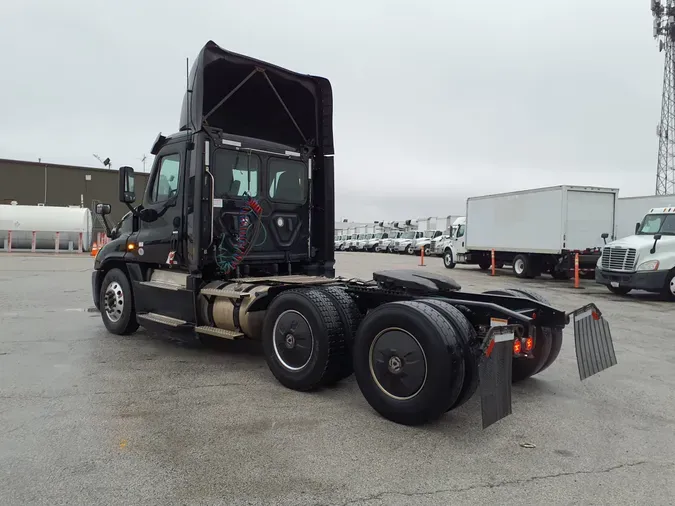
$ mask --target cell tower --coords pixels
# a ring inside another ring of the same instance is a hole
[[[658,42],[660,52],[665,50],[665,57],[663,83],[661,117],[657,132],[659,140],[656,186],[656,195],[675,195],[675,0],[651,0],[651,8],[654,18],[653,36]]]

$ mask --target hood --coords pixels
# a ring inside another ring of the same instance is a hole
[[[296,73],[278,66],[225,50],[210,40],[201,50],[193,64],[188,79],[191,92],[185,92],[180,118],[180,131],[191,129],[198,131],[205,126],[220,129],[226,133],[250,137],[292,146],[316,147],[322,155],[334,155],[332,124],[333,106],[332,101],[332,89],[329,81],[321,77]]]
[[[654,235],[633,235],[612,242],[607,244],[606,247],[635,248],[633,249],[651,248],[654,243]],[[658,242],[657,249],[663,245],[675,245],[675,236],[664,235]]]

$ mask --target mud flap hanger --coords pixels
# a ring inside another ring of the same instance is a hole
[[[483,429],[512,413],[511,397],[513,351],[512,342],[515,336],[523,335],[524,326],[520,324],[490,327],[483,341],[479,361],[479,375],[482,419]],[[565,314],[567,322],[574,321],[575,348],[580,380],[583,381],[589,377],[617,364],[617,362],[609,325],[596,305],[592,303]]]
[[[257,73],[261,73],[264,77],[295,127],[303,140],[304,145],[308,147],[308,140],[300,128],[284,101],[271,81],[264,68],[257,67],[249,74],[231,91],[223,98],[204,116],[203,120],[206,124],[209,117],[217,110],[229,99],[248,81]]]

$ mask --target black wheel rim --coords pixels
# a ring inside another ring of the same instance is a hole
[[[312,355],[314,347],[313,333],[310,325],[306,318],[300,313],[294,310],[286,310],[278,316],[273,329],[273,344],[275,355],[282,366],[290,371],[299,371],[306,367]]]
[[[376,384],[386,395],[399,400],[407,400],[416,396],[424,386],[427,376],[427,363],[424,351],[417,339],[411,333],[399,328],[389,328],[382,331],[374,338],[370,348],[369,358],[370,372]]]

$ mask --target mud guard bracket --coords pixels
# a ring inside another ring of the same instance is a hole
[[[617,361],[610,330],[609,323],[605,320],[597,306],[591,303],[567,314],[568,318],[573,319],[575,342],[575,347],[580,380],[583,381],[589,377],[617,364]]]
[[[513,342],[516,333],[522,334],[523,330],[522,325],[505,325],[490,328],[483,341],[478,364],[481,406],[482,425],[484,429],[512,413],[511,387],[512,376]]]

